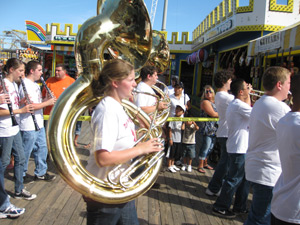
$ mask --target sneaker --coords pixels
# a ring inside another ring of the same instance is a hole
[[[24,176],[23,177],[23,184],[29,184],[34,182],[34,181],[31,176],[30,178],[28,175]]]
[[[190,164],[187,169],[187,172],[192,172],[192,166]]]
[[[235,213],[232,212],[228,210],[219,210],[213,207],[212,212],[212,214],[223,218],[232,219],[236,217]]]
[[[179,160],[175,162],[176,167],[177,166],[181,166],[182,164],[183,163]]]
[[[51,175],[47,173],[45,175],[41,176],[39,176],[35,175],[34,180],[41,180],[48,181],[52,181],[56,179],[56,176],[55,175]]]
[[[234,209],[231,211],[237,215],[246,214],[249,212],[248,209],[242,210],[238,210]]]
[[[168,170],[173,173],[176,173],[176,170],[171,166],[172,167],[168,167]]]
[[[2,211],[0,211],[0,218],[9,218],[7,217],[12,218],[19,217],[21,215],[25,212],[25,208],[18,208],[12,204],[10,204],[8,208],[6,210]]]
[[[186,165],[183,165],[181,168],[182,171],[185,171],[186,169]]]
[[[36,198],[37,196],[36,194],[32,194],[28,191],[26,189],[22,189],[22,192],[20,193],[15,193],[14,196],[15,199],[19,199],[32,200]]]
[[[219,197],[221,192],[221,190],[218,191],[220,192],[214,193],[212,192],[207,188],[205,192],[206,195],[211,196],[215,196]]]
[[[177,171],[181,170],[180,169],[174,165],[172,166],[174,170],[175,169]]]

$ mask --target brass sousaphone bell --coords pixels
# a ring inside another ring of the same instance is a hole
[[[87,171],[81,163],[73,143],[73,136],[75,124],[80,115],[88,109],[98,104],[102,97],[94,98],[91,91],[90,86],[91,81],[99,75],[105,61],[104,54],[118,53],[112,57],[118,57],[128,61],[133,64],[136,70],[142,67],[149,59],[152,46],[152,30],[148,13],[143,0],[98,0],[97,13],[98,15],[86,21],[81,27],[77,34],[75,45],[75,55],[77,67],[80,72],[79,78],[68,88],[61,95],[55,105],[50,115],[47,131],[47,142],[52,158],[57,169],[63,179],[74,189],[83,195],[96,201],[112,204],[117,204],[127,202],[146,192],[150,188],[157,178],[162,165],[162,160],[163,152],[154,153],[138,158],[120,178],[120,182],[116,183],[99,179]],[[137,116],[142,120],[145,127],[140,130],[141,136],[140,141],[146,140],[152,137],[160,137],[161,133],[161,125],[168,116],[168,111],[161,115],[156,112],[152,119],[146,114],[129,101],[124,100],[122,104],[130,117],[133,118]],[[130,176],[141,167],[143,171],[140,176]],[[161,92],[160,100],[164,99],[168,102],[168,97]]]

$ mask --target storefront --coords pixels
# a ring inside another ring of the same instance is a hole
[[[74,53],[74,44],[76,36],[76,33],[73,32],[73,24],[65,24],[64,30],[61,29],[60,24],[56,23],[50,23],[52,24],[47,24],[46,29],[46,43],[50,44],[52,52],[48,54],[46,54],[45,59],[45,66],[44,66],[47,71],[47,75],[54,76],[56,64],[64,64],[67,66],[68,74],[73,77],[75,77],[76,69],[76,65]],[[79,29],[81,25],[79,25],[78,28]]]
[[[241,1],[235,0],[224,0],[201,22],[193,32],[193,40],[191,46],[190,52],[185,59],[188,65],[193,67],[193,78],[188,79],[193,81],[191,94],[192,92],[193,105],[199,109],[199,97],[204,86],[208,84],[214,86],[213,75],[219,70],[229,70],[233,71],[236,77],[240,77],[258,87],[260,86],[260,81],[255,76],[255,72],[258,72],[258,67],[265,65],[258,60],[262,57],[256,57],[252,54],[249,54],[249,41],[269,34],[281,30],[285,27],[291,25],[293,21],[300,21],[299,10],[299,2],[288,0],[286,5],[281,5],[277,4],[276,0],[249,0],[248,5],[240,5]],[[277,55],[268,53],[268,61],[269,65],[273,65],[276,60],[278,61],[279,56],[284,55],[282,61],[293,61],[294,63],[298,60],[297,56],[291,57],[296,54],[298,49],[293,47],[291,51],[289,45],[284,51],[280,50]],[[185,71],[181,70],[177,70],[180,78],[183,82]],[[175,57],[181,57],[177,53]],[[183,56],[187,54],[179,54]],[[286,19],[282,20],[283,16]],[[171,51],[172,54],[172,47],[170,47]]]
[[[253,77],[254,89],[262,89],[261,81],[261,77],[266,68],[270,66],[282,66],[287,68],[291,71],[292,75],[299,73],[300,63],[300,22],[298,22],[281,30],[262,37],[256,39],[249,42],[248,47],[248,53],[247,58],[254,61],[251,68],[251,77]]]

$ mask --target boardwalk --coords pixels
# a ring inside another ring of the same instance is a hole
[[[161,186],[157,189],[153,188],[144,195],[139,197],[136,202],[137,206],[138,217],[141,225],[146,224],[157,225],[155,224],[170,225],[190,225],[194,224],[213,225],[241,225],[245,219],[245,216],[238,216],[233,220],[221,219],[212,215],[211,210],[212,205],[215,201],[215,197],[209,197],[204,193],[213,171],[208,171],[205,175],[200,173],[195,170],[191,173],[185,171],[181,171],[173,174],[163,169],[157,181]],[[58,174],[51,162],[49,162],[49,172],[52,174],[57,174],[57,179],[50,183],[40,181],[24,185],[29,191],[38,195],[34,201],[18,200],[11,198],[11,202],[17,206],[26,208],[25,214],[17,219],[1,219],[1,225],[13,225],[11,224],[30,225],[75,225],[86,224],[86,219],[85,204],[80,194],[76,192],[64,182]],[[78,149],[78,153],[83,160],[83,164],[86,163],[86,159],[90,152],[82,146],[89,143],[88,138],[90,134],[88,126],[88,122],[84,122],[82,132],[78,142],[83,145]],[[10,195],[14,189],[13,176],[13,171],[8,171],[5,176],[5,187]],[[34,161],[30,158],[29,170],[29,174],[33,176]]]

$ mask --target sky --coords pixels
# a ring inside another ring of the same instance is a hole
[[[3,31],[16,30],[26,31],[25,20],[34,21],[46,29],[46,24],[56,23],[65,24],[70,23],[74,25],[74,32],[77,32],[77,24],[83,24],[87,19],[96,15],[97,0],[53,0],[49,1],[41,0],[0,0],[1,4],[0,23],[0,35],[3,35]],[[190,39],[191,41],[193,31],[205,18],[222,0],[168,0],[168,6],[166,28],[169,38],[172,32],[190,32]],[[164,0],[158,0],[154,23],[151,27],[155,30],[161,30],[162,26],[162,22],[164,5]],[[150,16],[152,0],[144,0]]]
[[[74,32],[77,32],[77,24],[83,24],[87,19],[96,15],[97,0],[53,0],[49,1],[41,0],[0,0],[1,4],[0,21],[0,35],[3,35],[3,31],[16,30],[26,31],[25,20],[29,20],[37,23],[46,29],[46,24],[59,23],[62,25],[69,23],[73,24]],[[173,32],[190,32],[189,40],[192,40],[192,32],[205,18],[212,10],[222,2],[222,0],[168,0],[166,30],[168,33],[168,40],[170,40],[171,34]],[[155,30],[162,30],[162,24],[164,4],[165,0],[158,0],[154,23],[151,27]],[[152,0],[144,0],[150,16]],[[240,4],[248,5],[249,0],[239,0]],[[287,2],[287,0],[277,0],[277,3],[283,2]]]

